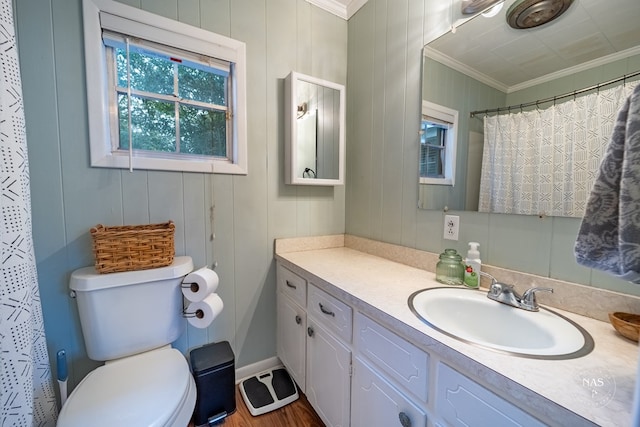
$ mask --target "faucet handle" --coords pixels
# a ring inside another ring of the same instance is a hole
[[[548,292],[552,293],[554,292],[553,288],[541,287],[533,287],[526,290],[522,296],[521,301],[521,307],[526,310],[531,311],[539,311],[539,307],[536,298],[536,292]]]
[[[491,285],[489,286],[492,286],[499,283],[498,282],[492,275],[491,275],[485,272],[481,271],[479,272],[480,276],[483,276],[489,278],[491,281]]]

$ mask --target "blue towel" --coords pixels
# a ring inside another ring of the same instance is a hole
[[[638,85],[619,112],[608,148],[603,159],[588,202],[574,248],[577,262],[582,265],[607,272],[631,282],[640,283],[640,85]]]

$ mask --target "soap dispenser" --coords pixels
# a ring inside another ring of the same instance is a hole
[[[475,288],[479,287],[480,282],[481,262],[479,250],[479,243],[475,242],[469,242],[469,248],[465,262],[464,284],[469,287]]]

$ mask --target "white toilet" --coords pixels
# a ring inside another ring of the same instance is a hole
[[[155,269],[107,274],[98,274],[92,266],[73,271],[70,281],[70,289],[75,292],[86,349],[90,359],[107,362],[88,374],[75,388],[60,412],[57,426],[62,427],[119,427],[186,427],[191,419],[196,400],[196,387],[186,359],[183,354],[169,345],[183,333],[185,322],[182,313],[183,300],[180,286],[184,277],[194,269],[191,257],[176,257],[172,265]]]

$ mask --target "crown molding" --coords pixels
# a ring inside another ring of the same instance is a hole
[[[486,75],[440,52],[428,46],[424,46],[424,55],[437,61],[448,67],[460,72],[470,77],[487,85],[503,92],[508,93],[509,87],[501,82]]]
[[[547,82],[576,73],[590,69],[595,67],[605,65],[632,56],[640,54],[640,46],[631,48],[590,61],[552,73],[515,85],[509,87],[507,93],[514,92]]]
[[[361,8],[368,0],[305,0],[308,2],[343,19],[347,20]]]
[[[640,46],[631,48],[571,67],[514,85],[509,86],[470,67],[442,53],[427,46],[424,46],[424,55],[489,86],[508,94],[570,75],[632,56],[640,54]]]

